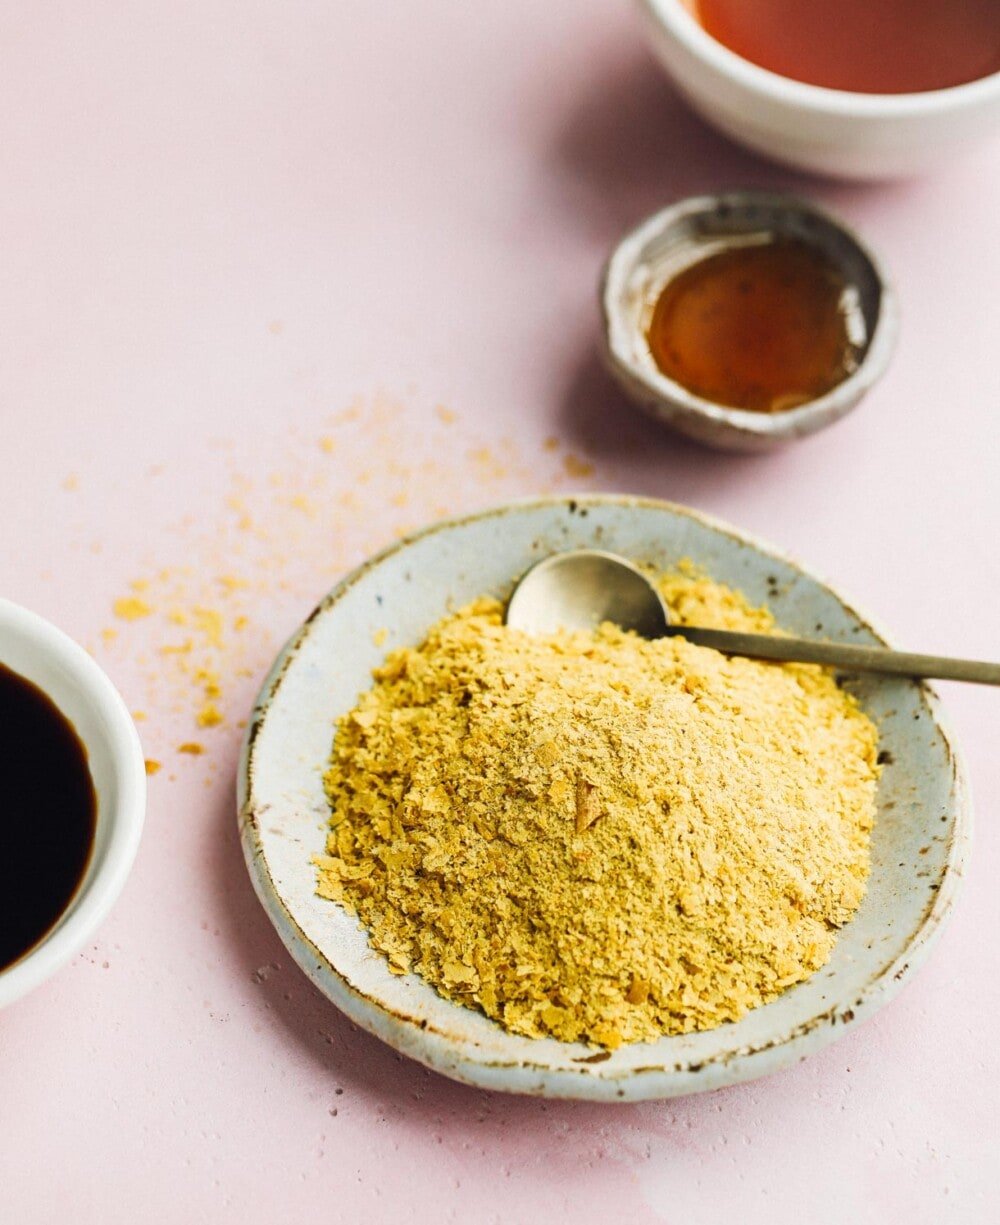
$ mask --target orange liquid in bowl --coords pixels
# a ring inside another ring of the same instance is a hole
[[[864,319],[853,291],[823,253],[801,241],[787,240],[725,248],[685,268],[664,286],[653,306],[646,335],[651,356],[662,373],[698,396],[724,406],[763,412],[780,412],[819,398],[855,371],[866,339]]]
[[[688,7],[708,33],[738,55],[779,75],[826,88],[875,94],[892,94],[932,91],[964,84],[1000,71],[1000,0],[685,0]]]

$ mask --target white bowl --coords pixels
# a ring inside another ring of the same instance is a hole
[[[248,729],[239,774],[239,823],[246,861],[259,898],[291,954],[324,993],[353,1020],[399,1050],[456,1079],[487,1088],[550,1096],[626,1101],[671,1096],[713,1088],[773,1072],[822,1047],[881,1007],[911,977],[953,907],[971,822],[963,771],[930,689],[902,678],[869,678],[852,687],[880,729],[881,748],[892,757],[880,781],[869,890],[854,920],[842,930],[831,961],[813,977],[737,1022],[711,1030],[597,1053],[584,1045],[514,1036],[478,1012],[444,999],[415,974],[396,977],[369,944],[363,927],[341,906],[317,897],[312,854],[323,850],[329,813],[322,782],[336,721],[371,683],[371,670],[392,646],[416,643],[448,609],[487,592],[503,598],[526,567],[555,550],[597,546],[668,568],[686,556],[772,610],[791,631],[851,642],[885,642],[842,597],[803,569],[748,537],[680,506],[644,500],[586,495],[521,503],[434,526],[389,549],[347,577],[327,596],[279,655],[262,689]]]
[[[605,333],[605,356],[612,373],[628,396],[652,417],[696,441],[721,450],[756,452],[768,450],[826,427],[850,412],[884,373],[896,343],[899,321],[896,295],[880,261],[855,233],[820,209],[792,197],[756,192],[738,192],[685,199],[650,217],[622,239],[608,260],[601,283],[601,301]],[[866,337],[856,370],[826,393],[797,407],[778,412],[757,412],[721,405],[698,396],[660,371],[646,340],[652,305],[666,284],[687,267],[731,243],[761,233],[808,243],[822,253],[857,292],[859,309],[865,322]]]
[[[118,896],[134,860],[144,820],[146,781],[142,749],[133,723],[121,696],[91,657],[70,638],[41,617],[7,600],[0,599],[0,662],[44,691],[72,724],[85,747],[97,798],[97,808],[94,844],[85,874],[67,908],[43,939],[12,965],[0,972],[0,1006],[13,1002],[53,974],[91,939]]]
[[[935,167],[973,141],[997,133],[1000,120],[1000,72],[953,88],[907,94],[868,94],[822,88],[777,75],[732,52],[706,32],[681,0],[641,0],[653,50],[683,95],[706,120],[731,137],[757,151],[792,166],[829,175],[865,179],[899,176]]]

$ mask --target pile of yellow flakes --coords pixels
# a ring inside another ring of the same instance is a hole
[[[538,639],[504,627],[499,603],[483,599],[437,624],[420,647],[395,651],[375,673],[373,687],[339,723],[325,780],[332,814],[326,855],[317,856],[318,892],[356,912],[395,972],[415,971],[448,998],[481,1010],[514,1033],[615,1047],[733,1021],[821,967],[864,894],[878,773],[875,727],[829,674],[817,668],[730,658],[676,638],[648,642],[614,628]],[[751,609],[740,594],[704,578],[673,574],[659,580],[674,621],[761,630],[773,625],[766,610]]]

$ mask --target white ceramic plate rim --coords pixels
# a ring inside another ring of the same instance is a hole
[[[91,861],[63,916],[39,943],[0,974],[0,1007],[15,1001],[51,976],[91,939],[121,892],[137,852],[145,816],[146,778],[142,747],[126,705],[108,677],[86,651],[64,633],[36,613],[0,597],[0,653],[7,633],[27,644],[35,657],[58,669],[80,690],[105,730],[105,747],[114,771],[115,791],[113,803],[105,810],[100,808],[98,820],[107,822],[108,836],[99,862]],[[78,729],[91,757],[96,745]],[[36,684],[27,668],[7,665]],[[59,695],[40,685],[60,708]]]
[[[280,652],[261,689],[244,740],[237,780],[238,817],[244,854],[256,893],[290,954],[310,978],[348,1017],[398,1050],[456,1079],[485,1088],[545,1096],[597,1100],[646,1100],[703,1091],[767,1075],[801,1059],[830,1042],[849,1025],[869,1017],[899,992],[923,961],[953,908],[961,879],[971,831],[971,809],[964,765],[932,687],[921,686],[928,711],[942,738],[950,762],[954,817],[947,859],[934,898],[899,954],[860,989],[849,1008],[842,1001],[779,1039],[740,1047],[710,1061],[649,1066],[610,1077],[585,1066],[555,1069],[518,1058],[516,1062],[459,1057],[448,1033],[391,1010],[356,988],[301,929],[276,888],[267,863],[261,839],[253,783],[253,746],[283,677],[314,620],[379,563],[431,535],[522,508],[606,505],[657,509],[689,518],[791,568],[823,587],[884,644],[891,645],[883,631],[838,590],[786,554],[717,519],[685,506],[648,498],[584,493],[526,499],[436,523],[391,545],[350,573],[328,593]],[[467,1011],[446,1001],[449,1008]]]

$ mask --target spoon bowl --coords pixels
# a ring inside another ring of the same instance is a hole
[[[522,578],[508,601],[505,620],[509,626],[539,636],[563,630],[592,630],[604,622],[610,622],[648,639],[663,637],[668,633],[669,619],[666,607],[656,588],[640,570],[627,560],[609,552],[581,549],[552,554],[532,567]]]
[[[618,555],[601,550],[579,549],[553,554],[530,568],[516,586],[507,604],[506,622],[509,627],[541,636],[563,630],[593,629],[608,621],[648,639],[677,634],[692,643],[726,653],[767,660],[820,664],[845,670],[924,678],[950,679],[1000,686],[1000,664],[791,637],[783,634],[763,634],[688,626],[670,626],[668,612],[656,587],[637,567]]]

